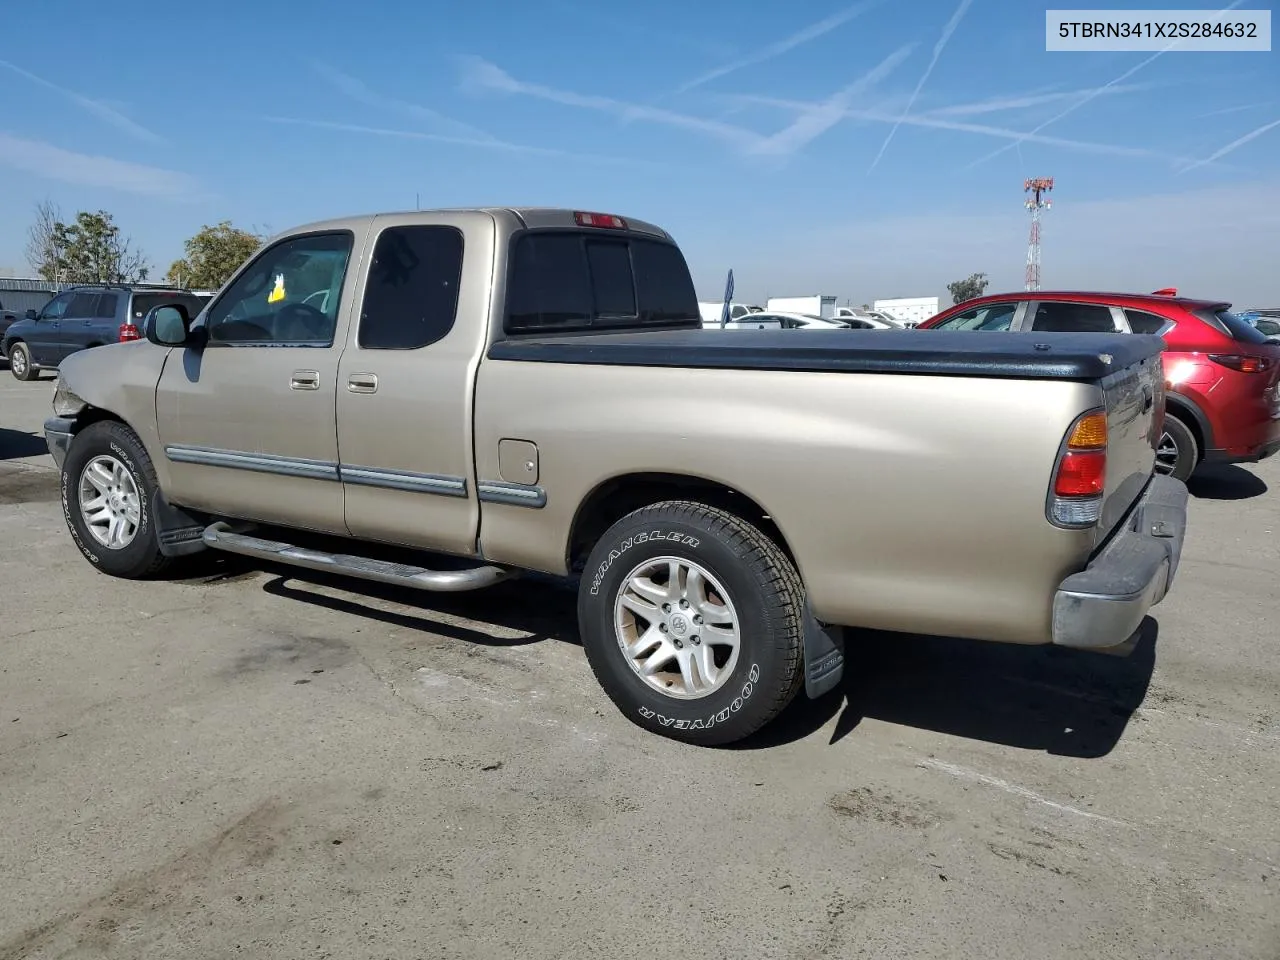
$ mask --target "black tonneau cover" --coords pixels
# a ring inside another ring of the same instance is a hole
[[[1166,344],[1157,335],[962,331],[748,330],[685,329],[666,331],[595,333],[507,338],[491,345],[489,359],[573,364],[825,372],[846,372],[1093,381],[1138,363],[1161,352]]]

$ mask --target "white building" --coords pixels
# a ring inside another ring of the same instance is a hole
[[[935,297],[903,298],[876,300],[872,306],[875,311],[885,313],[898,320],[913,324],[917,324],[939,313],[939,298]]]

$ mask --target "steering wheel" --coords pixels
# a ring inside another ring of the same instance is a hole
[[[322,312],[309,304],[295,302],[286,304],[277,312],[277,339],[285,341],[327,341],[332,339],[334,327],[333,322]]]

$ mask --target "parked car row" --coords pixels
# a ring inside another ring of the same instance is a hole
[[[1025,292],[989,295],[953,306],[920,325],[919,330],[952,331],[1004,331],[1046,333],[1122,333],[1160,336],[1165,342],[1166,414],[1157,454],[1157,469],[1179,479],[1186,479],[1203,462],[1255,462],[1280,451],[1280,344],[1266,335],[1257,322],[1250,324],[1231,312],[1229,303],[1180,297],[1171,289],[1143,295],[1084,292]]]
[[[42,370],[56,369],[69,356],[79,351],[111,343],[142,339],[145,318],[154,306],[169,303],[182,303],[194,316],[212,294],[176,289],[139,289],[117,285],[84,285],[60,293],[38,310],[28,310],[24,319],[12,322],[0,334],[0,351],[8,359],[12,376],[21,381],[36,379]]]

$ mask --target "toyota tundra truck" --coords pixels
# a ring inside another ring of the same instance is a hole
[[[1166,402],[1158,336],[752,331],[703,331],[689,267],[671,236],[651,223],[615,215],[561,209],[493,208],[369,215],[307,225],[271,239],[194,318],[181,302],[154,308],[142,339],[72,355],[62,365],[45,437],[61,473],[61,497],[72,540],[91,564],[116,578],[151,578],[192,552],[210,549],[427,591],[471,591],[532,572],[576,585],[579,632],[592,671],[623,715],[650,731],[702,745],[729,743],[761,729],[804,688],[814,698],[840,683],[846,627],[1127,653],[1148,610],[1165,596],[1177,569],[1186,523],[1186,486],[1152,470]]]

